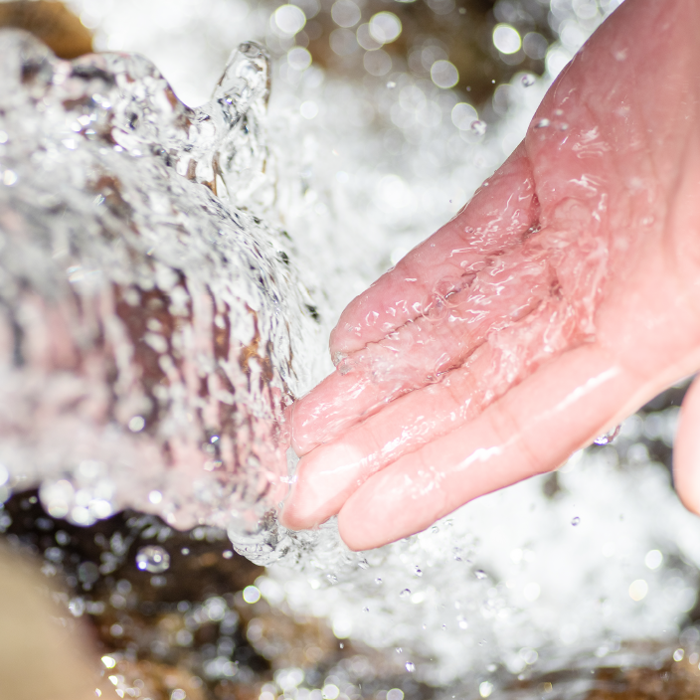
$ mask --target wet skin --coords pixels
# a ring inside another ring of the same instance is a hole
[[[664,388],[700,368],[700,81],[696,70],[700,62],[700,4],[693,0],[627,0],[597,31],[557,79],[538,110],[523,142],[456,218],[424,242],[347,307],[330,339],[336,371],[292,408],[293,445],[301,457],[297,481],[285,505],[282,520],[289,528],[308,528],[338,513],[341,536],[352,549],[370,549],[421,530],[469,500],[536,474],[557,468],[571,453],[621,421]],[[700,383],[694,382],[682,409],[675,454],[676,486],[687,507],[700,513],[700,401]]]

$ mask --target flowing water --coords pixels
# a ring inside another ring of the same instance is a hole
[[[419,535],[371,552],[352,554],[340,543],[333,521],[314,532],[288,533],[273,517],[295,462],[285,452],[283,409],[333,368],[324,348],[328,332],[345,303],[459,208],[519,142],[546,86],[616,2],[498,2],[493,42],[514,77],[496,86],[490,102],[473,106],[457,89],[440,42],[421,43],[422,70],[377,47],[367,51],[363,74],[342,80],[293,40],[319,3],[252,7],[240,0],[213,0],[204,14],[189,3],[99,3],[86,0],[72,4],[110,52],[64,63],[25,34],[0,34],[2,116],[0,122],[0,308],[0,495],[35,487],[48,514],[87,527],[126,507],[158,515],[170,526],[227,529],[236,550],[268,568],[247,594],[293,614],[327,618],[336,639],[392,651],[406,677],[441,689],[445,697],[489,695],[519,679],[518,697],[572,697],[585,686],[590,666],[654,664],[663,650],[682,643],[686,664],[700,637],[692,625],[700,564],[700,525],[675,499],[666,465],[679,409],[643,413],[624,422],[615,441],[576,454],[561,471],[477,500]],[[517,70],[509,27],[531,5],[546,18],[557,40],[539,51],[546,70],[542,78]],[[290,664],[262,694],[306,698],[323,686]],[[158,583],[172,556],[165,541],[140,547],[134,563]],[[335,53],[343,54],[353,6],[333,4]],[[323,698],[352,696],[329,680]],[[385,16],[369,38],[397,30]],[[546,676],[568,666],[582,671],[569,676]],[[631,648],[630,640],[653,640]]]

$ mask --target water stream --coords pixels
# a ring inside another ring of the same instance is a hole
[[[416,536],[372,552],[353,554],[342,545],[332,521],[313,532],[291,533],[277,524],[273,514],[289,479],[283,409],[332,369],[324,343],[342,306],[458,208],[518,143],[547,85],[615,3],[540,2],[558,38],[546,52],[543,78],[524,71],[498,87],[480,114],[438,74],[419,75],[390,56],[388,70],[365,63],[368,73],[346,81],[319,67],[294,44],[279,8],[219,0],[203,14],[187,3],[116,3],[72,2],[109,53],[61,62],[27,34],[0,33],[0,179],[0,498],[35,486],[48,514],[85,527],[128,507],[158,516],[178,530],[200,525],[227,531],[236,550],[268,568],[254,588],[272,607],[328,619],[335,637],[395,651],[404,673],[445,693],[487,697],[501,685],[565,667],[585,655],[615,666],[651,662],[682,633],[689,650],[700,638],[692,624],[700,566],[700,524],[676,500],[667,468],[649,445],[672,446],[678,409],[672,405],[629,418],[613,441],[576,454],[555,476],[541,477],[480,499]],[[267,692],[301,698],[316,690],[290,667]],[[151,573],[167,571],[166,551],[141,549],[136,566]],[[500,1],[503,27],[508,14],[528,5]],[[654,639],[650,647],[631,649],[628,641]],[[292,6],[311,17],[313,1]],[[518,691],[530,698],[552,691],[548,689]],[[563,680],[555,693],[574,693]]]

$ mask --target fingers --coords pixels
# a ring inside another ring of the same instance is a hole
[[[346,499],[370,476],[402,456],[451,431],[477,416],[483,409],[532,372],[545,360],[570,345],[575,326],[561,318],[566,313],[555,302],[549,301],[521,322],[494,334],[472,354],[464,366],[445,374],[440,381],[408,394],[385,406],[382,410],[344,432],[338,441],[319,447],[303,457],[299,464],[297,482],[285,505],[285,519],[289,526],[300,529],[313,526],[336,514]],[[551,331],[560,318],[562,330],[557,336]]]
[[[293,445],[299,454],[304,454],[323,442],[333,439],[358,420],[405,393],[425,386],[444,373],[460,365],[494,331],[512,324],[536,310],[546,297],[556,293],[558,282],[543,254],[533,255],[526,249],[519,249],[497,258],[476,276],[468,289],[444,299],[439,307],[435,305],[428,313],[405,325],[377,343],[373,343],[342,362],[338,367],[314,392],[298,401],[292,412]]]
[[[537,220],[538,210],[530,166],[520,146],[499,170],[477,193],[464,211],[430,238],[412,251],[390,271],[349,304],[331,335],[330,347],[334,362],[380,339],[425,312],[436,297],[444,297],[463,288],[464,278],[472,276],[484,266],[486,257],[503,251],[519,242],[526,234],[532,223]]]
[[[700,514],[700,378],[696,377],[687,392],[682,403],[678,428],[674,445],[673,460],[674,484],[679,496],[687,508],[696,514]]]
[[[466,366],[447,374],[441,381],[397,399],[371,418],[354,426],[338,441],[316,448],[299,461],[296,483],[285,504],[282,520],[284,525],[293,529],[305,529],[321,523],[337,513],[350,495],[373,474],[405,454],[448,432],[477,414],[484,402],[490,398],[495,387],[484,387],[482,377],[486,377],[494,355],[490,346],[486,343],[473,354]]]
[[[616,363],[594,346],[584,346],[565,354],[547,364],[488,408],[475,420],[395,462],[384,470],[370,477],[347,501],[339,513],[340,533],[347,545],[356,550],[372,548],[420,531],[469,500],[536,474],[556,468],[575,450],[588,443],[621,417],[619,412],[628,410],[630,396],[644,396],[655,390],[649,386],[645,392],[645,382]]]

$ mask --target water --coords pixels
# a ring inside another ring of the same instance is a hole
[[[522,675],[522,683],[587,654],[612,665],[647,661],[648,655],[625,648],[625,640],[648,637],[672,644],[695,603],[700,555],[697,521],[676,503],[660,451],[671,440],[677,414],[625,421],[615,444],[577,454],[555,477],[543,477],[481,499],[421,534],[380,550],[356,555],[343,548],[332,521],[315,532],[289,533],[268,515],[287,474],[282,440],[276,433],[284,406],[331,369],[324,347],[326,334],[344,303],[457,209],[518,142],[549,81],[599,18],[578,17],[584,4],[558,3],[553,14],[562,36],[547,54],[548,75],[532,84],[519,75],[503,86],[510,97],[505,111],[498,91],[482,119],[457,119],[465,99],[400,69],[357,84],[340,81],[278,47],[268,113],[267,59],[250,42],[232,60],[212,101],[196,111],[176,100],[150,61],[113,54],[87,61],[77,75],[22,38],[5,38],[6,76],[18,76],[17,55],[22,50],[31,80],[8,85],[3,99],[15,100],[2,128],[3,207],[18,217],[34,211],[33,237],[4,236],[2,270],[13,269],[11,305],[27,309],[18,322],[29,339],[67,316],[72,334],[53,343],[54,352],[18,358],[15,325],[5,325],[1,406],[14,407],[1,418],[0,493],[42,482],[40,496],[48,512],[86,526],[129,504],[181,528],[197,524],[229,529],[238,550],[263,563],[282,560],[243,591],[244,599],[328,619],[338,643],[357,639],[379,648],[396,648],[404,672],[423,682],[487,697]],[[214,6],[207,48],[189,27],[190,10],[167,8],[168,29],[134,2],[111,12],[88,2],[75,6],[101,29],[107,47],[144,51],[183,86],[174,90],[197,104],[235,43],[270,31],[269,16],[233,2]],[[141,308],[161,291],[173,308],[155,309],[137,330],[118,312],[116,287],[135,291],[124,303]],[[196,613],[211,620],[231,612],[215,600]],[[235,442],[221,416],[235,404]],[[181,364],[168,334],[180,323]],[[76,400],[86,409],[68,420],[62,407]],[[211,675],[231,673],[224,657],[216,656]],[[105,233],[124,225],[130,233],[118,244]],[[219,355],[220,330],[232,342],[225,357]],[[220,377],[221,383],[201,391],[201,377]],[[114,540],[112,554],[125,557],[125,543]],[[62,177],[38,177],[37,164]],[[272,696],[288,682],[281,677],[268,691]],[[156,391],[163,376],[169,381],[167,393]],[[228,316],[235,333],[216,324]],[[149,385],[149,361],[159,375]],[[123,375],[105,374],[104,366],[116,367]]]
[[[151,573],[162,573],[168,570],[170,563],[170,556],[164,548],[156,545],[149,545],[140,549],[136,555],[136,564],[138,569],[147,571]]]
[[[14,487],[41,484],[40,496],[49,514],[87,525],[128,505],[159,514],[170,524],[185,528],[204,521],[247,533],[285,492],[287,465],[282,412],[299,389],[304,340],[314,322],[305,289],[288,261],[292,253],[283,232],[269,227],[246,209],[255,201],[271,197],[266,148],[260,134],[268,97],[268,60],[262,48],[248,42],[233,54],[209,104],[193,110],[179,102],[155,67],[142,57],[106,53],[69,63],[56,60],[38,42],[18,32],[4,32],[0,41],[4,80],[0,97],[4,105],[2,159],[5,184],[0,190],[4,226],[1,243],[0,324],[0,459]]]

